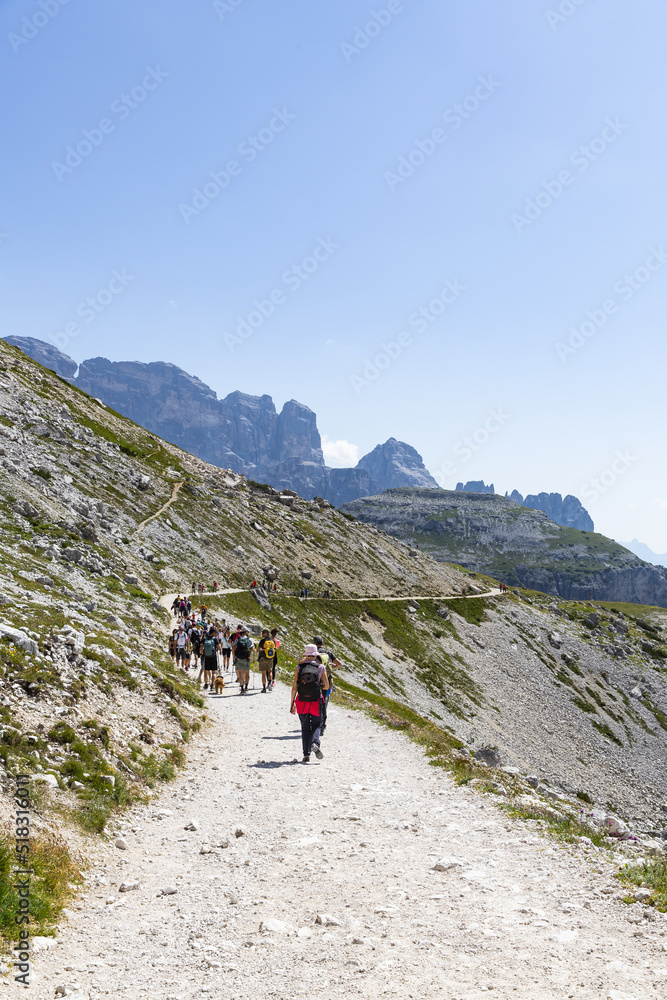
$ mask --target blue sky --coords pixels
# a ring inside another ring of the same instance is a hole
[[[636,535],[657,551],[667,551],[667,493],[664,432],[667,134],[664,127],[666,5],[661,1],[506,1],[340,0],[335,4],[277,4],[268,0],[95,0],[0,0],[0,40],[3,101],[0,233],[1,333],[52,339],[77,360],[101,354],[114,360],[171,360],[208,382],[221,396],[235,389],[305,402],[317,412],[320,430],[346,455],[362,454],[391,435],[415,445],[444,486],[482,477],[500,490],[573,492],[587,504],[599,530],[625,541]]]

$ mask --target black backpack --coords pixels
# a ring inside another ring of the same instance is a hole
[[[298,698],[304,702],[314,702],[319,700],[320,692],[319,664],[313,661],[307,661],[299,666],[299,670],[297,678],[297,690]]]
[[[243,659],[247,659],[249,658],[253,648],[252,640],[247,636],[243,635],[238,640],[236,646],[236,652],[237,658]]]

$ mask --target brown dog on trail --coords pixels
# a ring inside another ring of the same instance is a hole
[[[214,681],[215,693],[218,694],[222,694],[225,684],[223,677],[217,676]]]

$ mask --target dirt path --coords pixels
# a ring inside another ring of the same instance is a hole
[[[332,598],[331,601],[342,600],[362,603],[367,601],[380,600],[388,602],[393,602],[411,600],[426,600],[451,601],[475,598],[483,598],[500,596],[505,593],[498,588],[494,588],[484,593],[465,595],[454,595],[446,597],[429,595],[407,595],[396,597],[388,597],[374,596],[359,598]],[[219,588],[218,590],[190,596],[203,599],[228,594],[250,592],[249,588]],[[175,594],[162,595],[160,602],[169,612],[174,599],[179,595]],[[276,594],[277,597],[299,600],[313,600],[317,598],[299,598],[292,595]],[[268,595],[270,600],[272,595]]]
[[[168,501],[156,512],[140,523],[133,533],[136,534],[149,523],[156,519],[170,507],[175,501],[182,486],[182,482],[178,482],[173,485],[172,495]]]
[[[289,691],[280,685],[269,695],[256,689],[242,698],[230,684],[221,697],[208,697],[212,724],[191,749],[187,767],[156,801],[132,812],[125,835],[127,850],[100,846],[88,891],[61,931],[58,945],[37,958],[33,997],[47,1000],[60,984],[75,987],[79,997],[117,996],[190,1000],[202,994],[232,1000],[380,997],[476,1000],[490,989],[494,997],[539,1000],[564,997],[657,1000],[667,994],[666,920],[660,915],[641,924],[642,909],[621,904],[608,864],[553,845],[508,819],[481,796],[454,784],[446,773],[431,767],[418,748],[402,735],[378,727],[361,714],[333,707],[323,746],[325,761],[303,766],[296,718],[289,715]],[[454,866],[443,872],[432,868],[444,856]],[[139,888],[120,893],[119,884],[136,882]],[[1,992],[20,995],[13,985]]]

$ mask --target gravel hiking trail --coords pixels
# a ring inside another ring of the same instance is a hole
[[[362,713],[331,705],[322,761],[303,765],[298,720],[289,714],[289,688],[281,684],[264,695],[254,674],[254,689],[242,697],[230,681],[221,696],[207,695],[210,722],[189,748],[187,765],[156,799],[131,811],[122,831],[123,844],[92,842],[87,887],[60,929],[58,943],[37,956],[31,997],[47,1000],[62,986],[79,1000],[101,996],[190,1000],[208,995],[226,1000],[373,998],[475,1000],[488,992],[495,998],[592,998],[658,1000],[667,996],[667,919],[640,905],[625,906],[611,865],[599,855],[582,856],[580,848],[557,846],[507,817],[487,797],[455,784],[447,772],[435,767],[405,735],[378,726]],[[1,995],[20,995],[13,983]]]

